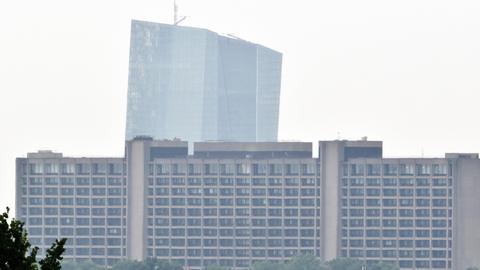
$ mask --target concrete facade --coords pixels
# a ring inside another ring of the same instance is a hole
[[[26,158],[17,158],[16,207],[16,218],[25,222],[31,244],[40,248],[39,256],[45,255],[45,250],[49,248],[56,238],[68,238],[65,258],[77,260],[91,260],[100,265],[111,265],[126,257],[127,188],[124,158],[77,158],[63,157],[62,154],[48,151],[42,151],[37,153],[29,153]]]
[[[477,154],[446,154],[445,158],[383,158],[382,141],[319,141],[319,158],[313,158],[311,143],[286,142],[279,143],[204,142],[195,144],[191,155],[186,141],[159,141],[144,137],[125,142],[125,158],[67,158],[58,153],[47,152],[31,153],[17,160],[16,216],[25,222],[33,244],[41,247],[42,253],[56,237],[69,237],[66,259],[90,260],[102,265],[111,265],[122,259],[140,260],[151,257],[178,261],[192,269],[202,269],[211,263],[241,269],[261,260],[284,261],[297,254],[313,254],[325,261],[340,257],[352,257],[369,263],[384,261],[399,265],[403,269],[462,269],[480,264],[476,251],[480,250],[479,219],[480,161]]]

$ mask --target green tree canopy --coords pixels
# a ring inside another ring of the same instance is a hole
[[[369,265],[368,266],[368,270],[400,270],[400,267],[394,264],[384,262],[380,262],[375,264]]]
[[[262,262],[257,262],[252,265],[252,269],[255,270],[285,270],[285,265],[280,263],[276,263],[268,261],[260,261]]]
[[[318,258],[313,255],[309,254],[305,255],[300,255],[295,257],[288,262],[285,266],[285,270],[326,270],[327,268],[321,262]]]
[[[355,259],[349,258],[338,258],[327,262],[328,269],[333,270],[361,270],[363,265],[364,264],[360,261]]]
[[[9,208],[7,207],[6,212],[0,215],[0,270],[38,270],[40,265],[40,270],[56,270],[60,269],[60,264],[64,250],[66,239],[56,240],[46,252],[46,256],[37,264],[36,257],[39,247],[32,247],[28,240],[27,233],[24,229],[24,223],[14,218],[12,218],[9,224]]]
[[[114,265],[111,269],[114,270],[183,270],[182,266],[174,262],[170,262],[166,260],[163,260],[155,258],[149,258],[144,261],[136,261],[128,260],[122,261]]]
[[[91,261],[77,261],[79,262],[71,261],[63,261],[61,270],[102,270],[105,268],[96,264]]]
[[[357,259],[349,258],[339,258],[323,263],[315,256],[310,254],[308,255],[299,255],[293,258],[286,263],[277,263],[268,261],[264,261],[253,264],[252,270],[362,270],[362,266],[364,266],[364,262]],[[399,270],[400,268],[396,265],[383,262],[368,265],[367,270]]]

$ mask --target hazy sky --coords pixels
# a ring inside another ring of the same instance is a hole
[[[384,141],[384,154],[390,156],[442,156],[444,152],[480,152],[479,100],[480,94],[480,1],[410,0],[395,1],[379,0],[327,0],[296,1],[268,0],[178,0],[180,14],[190,16],[182,25],[201,27],[222,33],[229,33],[283,52],[283,67],[279,139],[311,141],[340,139],[359,139],[363,136]],[[100,1],[96,0],[70,1],[47,1],[1,1],[0,9],[0,208],[14,205],[15,182],[14,158],[39,149],[50,149],[74,156],[123,156],[126,106],[130,20],[135,19],[172,23],[173,5],[171,0]]]

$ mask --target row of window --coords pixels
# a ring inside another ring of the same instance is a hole
[[[417,197],[424,197],[435,196],[433,197],[446,196],[447,194],[447,189],[439,188],[430,189],[428,188],[419,188],[415,189],[409,188],[402,188],[398,189],[394,188],[382,188],[384,189],[376,188],[352,188],[348,189],[344,188],[342,190],[342,196],[365,196],[365,195],[374,197],[377,196],[382,196],[386,197],[391,196],[410,197],[415,195]]]
[[[63,227],[61,228],[53,227],[44,228],[44,233],[47,235],[55,235],[70,236],[74,235],[81,236],[88,236],[92,235],[97,236],[106,236],[104,235],[113,236],[118,236],[122,235],[122,229],[114,227],[112,228],[83,228],[85,227],[77,228]],[[33,235],[42,235],[41,232],[42,228],[28,226],[27,231]],[[126,235],[125,229],[123,229],[123,235]],[[121,225],[119,224],[113,224],[112,226]]]
[[[298,206],[299,204],[302,206],[315,206],[316,201],[316,206],[320,206],[320,199],[277,199],[251,198],[253,199],[245,198],[239,198],[235,199],[231,198],[219,198],[221,199],[213,198],[154,198],[156,199],[150,198],[152,199],[148,199],[148,205],[151,206],[155,205],[160,206],[167,206],[171,204],[173,206],[182,206],[186,205],[191,206],[202,206],[203,201],[203,206],[223,206],[221,207],[230,206],[282,206]]]
[[[170,205],[175,206],[186,206],[184,205],[193,206],[235,206],[233,205],[242,206],[287,206],[285,207],[294,206],[301,206],[305,207],[310,206],[320,206],[320,199],[310,198],[305,198],[301,199],[297,198],[290,198],[280,199],[272,198],[268,199],[262,198],[215,198],[193,198],[177,197],[175,198],[154,198],[149,199],[149,204],[152,205],[154,204],[158,206],[166,206]],[[149,215],[153,215],[153,208],[149,208]],[[159,209],[154,211],[160,211]]]
[[[106,205],[111,206],[122,206],[126,205],[126,198],[95,198],[89,199],[91,198],[71,197],[61,197],[63,198],[51,197],[44,198],[38,197],[28,197],[28,202],[26,197],[21,197],[22,205],[27,205],[27,202],[31,205],[62,205],[62,206],[66,205],[89,206],[87,205],[104,206]]]
[[[352,229],[348,230],[346,229],[342,229],[342,237],[377,237],[395,237],[399,236],[404,237],[413,237],[415,234],[415,237],[424,237],[443,238],[447,237],[447,229],[432,229],[402,230],[398,230],[392,229],[385,229],[381,230],[375,229],[366,229],[368,230],[360,229]],[[452,231],[448,229],[448,237],[452,237]],[[411,240],[401,240],[404,241],[413,241]]]
[[[321,234],[319,230],[315,231],[314,229],[295,228],[281,229],[268,228],[244,229],[235,229],[229,228],[213,229],[218,231],[217,233],[213,233],[211,228],[207,228],[203,229],[199,228],[157,228],[153,229],[149,229],[149,235],[153,237],[153,234],[158,237],[165,236],[163,237],[176,236],[205,236],[213,234],[217,234],[220,236],[247,235],[255,237],[267,236],[274,237],[311,237],[316,235],[317,237]]]
[[[148,195],[166,196],[170,195],[177,196],[186,196],[184,195],[199,196],[203,195],[206,196],[231,196],[235,195],[240,196],[248,196],[252,195],[257,196],[293,196],[298,197],[299,195],[304,196],[320,196],[320,189],[308,188],[267,188],[269,189],[261,188],[253,188],[255,189],[247,188],[176,188],[148,188]]]
[[[61,178],[55,177],[28,177],[28,184],[33,186],[38,185],[56,185],[60,184],[62,186],[69,186],[73,185],[80,186],[91,186],[89,185],[102,186],[107,185],[111,186],[115,186],[126,185],[126,178],[112,178],[94,177],[90,178],[86,177],[59,177]],[[22,183],[25,187],[27,184],[27,178],[23,176]]]
[[[246,257],[283,257],[281,256],[289,257],[294,256],[297,254],[302,253],[299,249],[287,249],[283,250],[269,249],[256,249],[252,250],[242,249],[223,249],[219,250],[215,249],[188,249],[186,250],[182,249],[178,249],[156,248],[155,251],[155,256],[160,257],[165,257],[169,256],[176,257],[180,256],[197,257],[235,257],[239,258]],[[312,249],[308,251],[313,254],[314,250]],[[153,249],[151,249],[153,253]]]
[[[270,218],[266,219],[252,218],[237,218],[233,219],[225,218],[220,218],[218,221],[219,226],[223,226],[227,227],[236,225],[237,226],[252,226],[263,227],[268,226],[277,227],[281,227],[282,225],[286,227],[315,227],[315,219],[307,219],[303,218],[299,220],[298,218],[292,219]],[[188,218],[170,218],[172,219],[164,218],[158,218],[154,219],[150,218],[148,220],[148,225],[153,226],[198,226],[202,226],[202,219]],[[210,223],[210,219],[204,219],[204,226],[208,226],[208,224],[214,224],[212,220]],[[318,227],[321,221],[317,220],[317,225]]]
[[[270,186],[280,186],[284,185],[289,186],[297,186],[300,184],[303,186],[314,186],[315,184],[320,185],[320,179],[310,178],[238,178],[193,178],[173,177],[171,178],[156,178],[154,182],[154,178],[149,178],[149,185],[151,186],[155,185],[159,186],[178,185],[201,186],[201,185],[208,186],[214,186],[218,185],[227,186],[251,186],[249,185],[258,186],[266,186],[267,184]]]
[[[405,227],[411,227],[412,223],[408,219],[407,222],[403,222],[405,220],[387,219],[365,219],[367,220],[361,219],[342,219],[341,223],[343,227],[381,227],[379,226],[388,227],[396,227],[401,225],[405,225]],[[431,220],[427,219],[416,219],[414,223],[416,227],[446,227],[447,220],[443,219],[435,219]],[[450,228],[451,226],[451,218],[448,221]]]
[[[354,237],[391,237],[414,237],[415,233],[415,230],[409,229],[401,229],[397,230],[393,229],[370,229],[370,228],[365,230],[365,233],[360,233],[360,230],[353,232],[350,229],[350,235],[355,235],[351,237]],[[432,229],[432,236],[435,231],[435,237],[443,237],[445,233],[440,230]],[[342,230],[342,237],[347,237],[345,225]],[[433,228],[446,228],[446,226],[436,226]],[[449,238],[451,234],[449,231]]]
[[[189,239],[175,238],[171,239],[165,238],[163,239],[156,239],[154,243],[152,239],[149,239],[149,246],[156,246],[175,247],[186,246],[187,248],[196,247],[198,251],[202,249],[197,247],[251,247],[281,247],[283,246],[288,247],[310,247],[314,246],[314,239],[267,239],[269,240],[261,239],[233,239],[229,238],[225,239]],[[317,245],[320,243],[317,241]]]
[[[254,209],[246,208],[187,208],[189,209],[181,208],[155,208],[154,214],[158,216],[201,216],[217,216],[218,214],[222,217],[229,216],[251,216],[249,215],[258,216],[291,216],[312,217],[320,214],[320,209],[310,208],[305,209],[291,208],[252,208]],[[154,210],[150,208],[152,211]],[[151,214],[153,215],[153,211]]]
[[[123,212],[124,216],[127,210],[124,208],[70,208],[66,207],[56,208],[46,207],[48,208],[34,207],[30,207],[28,210],[28,215],[32,216],[45,214],[43,215],[53,215],[70,216],[75,215],[82,216],[86,215],[99,216],[106,216],[104,215],[113,216],[118,216]],[[21,208],[21,215],[26,216],[27,215],[27,208]]]
[[[377,247],[390,248],[394,247],[407,248],[420,248],[424,247],[443,248],[447,248],[447,240],[397,240],[390,240],[392,239],[384,240],[370,240],[354,239],[349,240],[342,240],[341,247]]]
[[[22,195],[44,195],[42,194],[53,196],[57,195],[70,196],[68,195],[87,196],[92,195],[95,196],[120,196],[127,193],[126,192],[125,188],[83,188],[79,187],[75,188],[54,188],[52,187],[48,188],[44,188],[33,187],[29,188],[22,188]]]
[[[386,175],[396,176],[399,175],[418,175],[425,176],[432,175],[445,176],[449,175],[450,177],[453,173],[451,164],[361,164],[357,163],[355,164],[344,164],[342,167],[342,171],[344,176],[350,175],[354,176],[361,175],[375,176]]]
[[[365,209],[367,210],[361,209],[351,209],[350,208],[348,212],[347,209],[342,209],[342,217],[377,217],[383,216],[384,217],[398,217],[396,216],[405,217],[413,217],[413,213],[415,213],[415,217],[447,217],[447,212],[449,217],[453,216],[452,215],[452,210],[442,209],[431,209],[427,208],[423,209],[418,209],[407,211],[405,211],[409,209],[401,209],[402,215],[400,215],[400,210],[394,209],[382,209],[382,211],[379,209]],[[400,220],[401,225],[403,221],[406,225],[411,220],[407,219]]]
[[[211,163],[203,164],[197,163],[193,164],[181,163],[175,163],[171,164],[167,163],[161,164],[150,164],[149,169],[150,175],[170,175],[168,174],[177,175],[201,175],[202,173],[205,175],[262,175],[311,175],[319,174],[319,165],[314,163],[302,164],[291,164],[273,163],[275,164],[259,163],[252,164],[242,163],[237,164],[231,163]]]
[[[92,248],[76,247],[75,250],[72,248],[66,248],[64,255],[69,256],[67,255],[88,256],[90,255],[95,256],[102,256],[106,255],[110,257],[110,256],[125,256],[125,251],[123,255],[122,255],[121,250],[123,249],[119,248],[106,248],[108,249],[100,248]]]
[[[28,219],[28,225],[60,225],[64,226],[73,225],[78,225],[82,226],[89,225],[94,225],[98,226],[102,225],[115,226],[121,225],[120,223],[120,219],[118,218],[78,218],[66,217],[58,218],[54,217],[48,218],[44,218],[43,223],[41,218],[32,217]],[[120,216],[122,212],[118,212],[111,216]]]
[[[119,175],[123,175],[125,170],[125,166],[123,162],[119,163],[108,163],[104,162],[100,163],[28,163],[30,164],[23,163],[21,166],[21,170],[24,175],[28,173],[33,175],[44,174],[50,175],[61,174],[75,174],[84,175],[93,174],[100,175],[104,174]]]
[[[418,199],[414,200],[415,199],[390,199],[392,198],[386,199],[376,199],[372,198],[368,199],[361,199],[353,198],[351,199],[342,199],[342,206],[345,207],[352,206],[357,207],[361,206],[376,207],[398,207],[396,206],[404,207],[423,206],[427,206],[431,203],[432,206],[438,207],[447,206],[447,199],[421,199],[423,200]],[[450,207],[452,204],[449,198],[448,202]]]
[[[452,178],[435,178],[431,179],[425,178],[342,178],[342,186],[364,186],[365,184],[368,186],[414,186],[420,187],[433,186],[452,186]]]

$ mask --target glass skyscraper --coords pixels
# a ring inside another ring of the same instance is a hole
[[[282,54],[260,45],[236,38],[223,36],[205,29],[132,20],[131,33],[126,139],[131,139],[136,136],[145,135],[160,139],[180,138],[189,141],[221,140],[226,141],[277,141]]]

